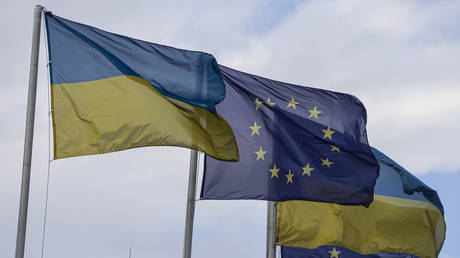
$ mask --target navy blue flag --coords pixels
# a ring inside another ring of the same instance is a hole
[[[349,258],[417,258],[419,257],[410,254],[384,253],[364,255],[357,253],[345,248],[334,246],[324,245],[326,246],[321,246],[315,249],[309,249],[281,246],[281,257],[284,258],[340,258],[344,257]]]
[[[306,200],[368,206],[373,199],[373,192],[379,168],[367,142],[366,127],[366,112],[362,103],[355,97],[351,95],[279,82],[220,66],[226,88],[226,97],[216,108],[217,112],[227,120],[234,132],[240,152],[240,162],[223,162],[206,156],[201,199],[253,199],[279,201],[290,200]]]

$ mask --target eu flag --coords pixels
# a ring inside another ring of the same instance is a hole
[[[253,199],[279,201],[290,200],[306,200],[368,206],[373,199],[373,191],[378,172],[378,164],[369,147],[366,134],[366,112],[362,103],[354,96],[337,92],[294,85],[268,79],[220,66],[226,89],[226,99],[215,107],[217,112],[224,116],[234,131],[240,154],[240,162],[223,162],[206,156],[201,199]]]
[[[321,246],[315,249],[308,249],[292,247],[281,246],[281,258],[304,258],[308,257],[319,258],[339,258],[343,257],[352,258],[418,258],[418,256],[413,255],[409,254],[395,253],[383,253],[364,255],[354,252],[348,249],[336,246],[324,245],[326,246]]]

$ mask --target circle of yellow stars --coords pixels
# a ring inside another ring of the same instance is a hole
[[[255,104],[256,111],[262,110],[263,104],[267,105],[268,107],[272,108],[276,105],[269,96],[266,100],[262,100],[257,98],[251,103]],[[323,111],[319,109],[315,104],[312,108],[307,110],[309,114],[308,115],[308,119],[313,119],[318,120],[320,115]],[[312,172],[316,170],[308,161],[302,169],[301,176],[306,176],[310,177]],[[262,126],[257,124],[257,121],[254,121],[254,124],[248,127],[251,131],[251,136],[260,136]],[[322,129],[323,135],[322,139],[326,139],[332,142],[334,132],[329,125],[326,129]],[[265,160],[265,156],[264,155],[268,152],[260,145],[258,150],[253,152],[256,154],[256,161]],[[273,168],[269,169],[270,179],[278,179],[279,177],[278,173],[281,169],[276,166],[276,163],[273,163]],[[288,172],[285,176],[286,178],[286,184],[293,184],[295,175],[290,168]],[[292,96],[286,107],[287,109],[291,108],[295,110],[297,105],[301,104],[295,100],[293,96]],[[333,166],[334,162],[328,159],[330,158],[321,159],[321,165],[330,168]],[[336,146],[330,144],[331,149],[329,150],[332,152],[341,152],[340,148]],[[334,250],[330,251],[332,257],[338,257],[340,251],[336,251],[334,246]]]

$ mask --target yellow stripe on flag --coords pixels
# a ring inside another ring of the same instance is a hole
[[[374,200],[368,208],[361,206],[350,206],[326,203],[303,201],[295,201],[279,202],[278,207],[277,244],[285,246],[313,249],[323,245],[331,245],[340,246],[361,254],[392,253],[406,253],[424,257],[437,257],[443,242],[446,228],[443,217],[438,208],[428,202],[379,195],[375,195]]]
[[[198,150],[206,153],[215,158],[230,161],[235,161],[239,159],[237,145],[231,128],[227,122],[217,114],[213,114],[201,108],[182,102],[166,98],[162,95],[145,80],[135,76],[118,76],[105,79],[85,82],[51,85],[54,133],[55,159],[75,156],[104,153],[146,146],[179,146]]]

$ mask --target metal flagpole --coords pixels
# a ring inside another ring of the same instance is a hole
[[[193,233],[193,227],[195,207],[195,197],[197,176],[198,158],[198,150],[191,150],[190,157],[189,177],[188,188],[188,192],[186,214],[186,221],[185,228],[184,237],[183,258],[191,258],[192,243]],[[202,96],[203,100],[207,98],[207,87],[197,87],[197,94]],[[201,77],[198,77],[196,83],[201,85],[207,78],[207,71],[205,68]],[[206,119],[202,116],[200,118],[200,122],[203,127],[206,128]]]
[[[276,258],[276,230],[277,208],[277,202],[273,201],[268,201],[267,204],[267,229],[266,250],[266,257],[269,258]]]
[[[190,159],[190,165],[187,202],[186,219],[184,239],[183,258],[190,258],[191,256],[192,243],[193,231],[193,226],[195,207],[195,196],[197,176],[198,150],[191,150]]]
[[[38,63],[39,53],[40,35],[42,12],[44,7],[36,5],[34,11],[33,31],[32,42],[31,60],[30,64],[28,96],[27,107],[26,124],[24,148],[22,177],[20,201],[20,205],[18,219],[17,238],[16,243],[15,258],[22,258],[24,257],[27,216],[30,179],[31,162],[33,139],[36,93],[37,85]]]

